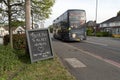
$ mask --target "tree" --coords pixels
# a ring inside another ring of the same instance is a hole
[[[30,23],[31,11],[31,4],[30,6],[31,2],[30,0],[25,0],[25,22],[26,30],[30,29]]]
[[[25,10],[24,8],[25,0],[4,0],[0,0],[2,5],[2,8],[0,5],[0,12],[4,18],[2,19],[6,19],[1,21],[7,21],[9,26],[9,30],[10,42],[11,47],[13,47],[12,36],[12,22],[18,21],[18,19],[20,19],[24,20],[25,18]],[[51,8],[53,5],[55,1],[53,0],[30,0],[32,5],[31,8],[32,8],[31,10],[33,11],[31,11],[33,15],[33,20],[36,22],[43,20],[44,20],[49,17],[49,16],[51,13]],[[29,0],[26,0],[27,1]]]
[[[12,26],[11,26],[12,23],[11,22],[12,22],[12,20],[14,20],[18,18],[22,11],[22,8],[23,8],[22,6],[23,6],[23,1],[22,0],[21,1],[20,0],[18,1],[18,0],[2,0],[1,2],[2,2],[2,3],[5,6],[1,7],[1,11],[3,15],[7,15],[7,16],[3,17],[8,19],[8,25],[9,25],[9,37],[10,37],[10,44],[12,49],[13,48],[13,41],[12,41]],[[21,6],[21,7],[20,6]],[[4,7],[4,8],[3,8]]]
[[[32,18],[32,23],[34,21],[35,22],[39,22],[43,21],[43,23],[45,19],[49,18],[50,15],[52,10],[51,9],[51,8],[55,2],[55,0],[32,0],[32,4],[31,7],[32,5],[31,12],[32,16],[31,14]]]
[[[25,26],[25,22],[23,21],[15,20],[17,21],[12,21],[11,24],[12,27],[17,27],[15,26],[19,27],[17,26],[23,26],[21,27]]]
[[[32,0],[32,11],[35,18],[35,19],[44,20],[49,17],[49,16],[51,13],[51,8],[53,5],[55,1],[53,0]]]
[[[117,14],[117,16],[120,16],[120,10]]]
[[[51,25],[48,27],[50,31],[50,33],[53,33],[53,25]]]

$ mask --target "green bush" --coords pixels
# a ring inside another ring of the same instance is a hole
[[[26,39],[25,34],[14,34],[13,37],[13,48],[16,49],[25,49],[26,43]],[[4,45],[8,45],[9,41],[9,35],[5,35],[7,36],[4,36]]]
[[[26,39],[25,34],[17,34],[13,36],[13,43],[14,41],[13,45],[14,49],[25,49],[26,43]]]
[[[89,36],[93,36],[94,35],[93,30],[89,29],[87,29],[87,35]]]
[[[96,35],[98,37],[110,37],[112,35],[108,32],[97,32]]]
[[[101,32],[97,32],[96,35],[98,37],[102,37],[103,35],[103,33]]]
[[[3,43],[4,45],[8,45],[10,41],[9,40],[9,35],[5,35],[3,38]]]
[[[108,37],[113,36],[108,32],[103,32],[103,36],[106,37]]]

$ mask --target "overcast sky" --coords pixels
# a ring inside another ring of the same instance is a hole
[[[44,26],[47,27],[52,24],[53,20],[59,16],[67,10],[70,9],[84,9],[86,11],[87,21],[92,20],[94,21],[95,20],[96,8],[96,0],[56,0],[56,1],[53,7],[52,8],[52,13],[50,17],[50,18],[45,21]],[[117,15],[117,13],[120,9],[120,0],[98,0],[98,3],[97,14],[98,12],[97,17],[97,22],[99,23],[104,21],[108,19]]]

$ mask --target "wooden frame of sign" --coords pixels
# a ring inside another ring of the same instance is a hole
[[[54,54],[53,56],[53,49],[52,48],[50,34],[49,29],[45,28],[46,29],[38,29],[26,30],[27,38],[28,47],[30,55],[30,58],[32,63],[37,61],[46,59],[53,58]]]

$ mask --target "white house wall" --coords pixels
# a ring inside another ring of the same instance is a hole
[[[101,29],[103,27],[111,27],[120,26],[120,21],[116,22],[113,22],[100,24]]]
[[[5,27],[0,27],[0,36],[4,36],[10,33],[9,32],[9,31],[5,29],[3,28]],[[25,33],[25,29],[21,28],[23,27],[20,27],[16,28],[13,32],[13,34],[18,34],[18,32],[22,31],[20,32]]]
[[[8,34],[8,31],[6,30],[2,27],[0,27],[0,36],[4,36]]]
[[[16,28],[13,32],[13,34],[16,34],[21,31],[23,33],[26,31],[21,27]]]

